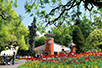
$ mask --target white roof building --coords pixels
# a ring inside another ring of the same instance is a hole
[[[14,50],[14,47],[12,45],[10,49],[1,51],[0,55],[4,55],[5,54],[10,56],[14,55],[13,54],[14,51],[17,55],[17,53],[19,46],[17,46]]]
[[[70,52],[71,52],[71,49],[67,47],[62,47],[62,45],[54,43],[54,52],[61,52],[63,48],[65,50],[63,51]],[[42,45],[35,48],[33,49],[37,52],[35,53],[43,53],[41,52],[45,51],[46,47],[46,43],[45,45]]]

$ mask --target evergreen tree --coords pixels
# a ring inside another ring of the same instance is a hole
[[[29,51],[29,55],[32,55],[34,47],[35,47],[35,42],[36,30],[36,18],[34,16],[33,22],[31,24],[30,29],[29,27],[30,33],[30,38],[29,42],[30,46]]]
[[[75,52],[79,53],[85,50],[83,50],[83,49],[85,42],[83,35],[79,27],[76,25],[73,31],[73,36],[72,34],[73,38],[73,42],[77,45],[76,48],[77,51]]]

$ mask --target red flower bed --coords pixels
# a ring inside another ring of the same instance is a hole
[[[59,61],[60,62],[65,61],[69,63],[77,63],[81,62],[79,63],[86,62],[94,62],[94,60],[101,59],[102,53],[102,51],[99,51],[95,52],[97,51],[94,51],[90,52],[84,52],[83,54],[83,52],[79,54],[77,53],[68,53],[57,55],[48,55],[45,57],[44,55],[43,58],[37,58],[29,57],[31,58],[26,58],[27,62],[30,60],[31,61],[37,60],[39,61],[46,62],[44,61],[48,62],[52,61],[50,62],[55,61]],[[68,59],[71,58],[73,59]]]

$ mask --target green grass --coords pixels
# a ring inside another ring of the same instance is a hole
[[[35,68],[33,67],[26,66],[23,64],[18,67],[16,68]]]

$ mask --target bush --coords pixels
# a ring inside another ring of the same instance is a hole
[[[20,56],[25,56],[26,54],[26,50],[22,50],[18,49],[17,55]]]
[[[37,47],[45,44],[46,37],[45,36],[41,36],[43,37],[37,38],[35,40],[35,47]]]
[[[98,30],[94,30],[93,33],[92,31],[86,40],[85,47],[85,49],[89,50],[90,49],[102,49],[102,29],[96,29]]]
[[[33,51],[31,56],[35,57],[36,52],[34,51]]]

